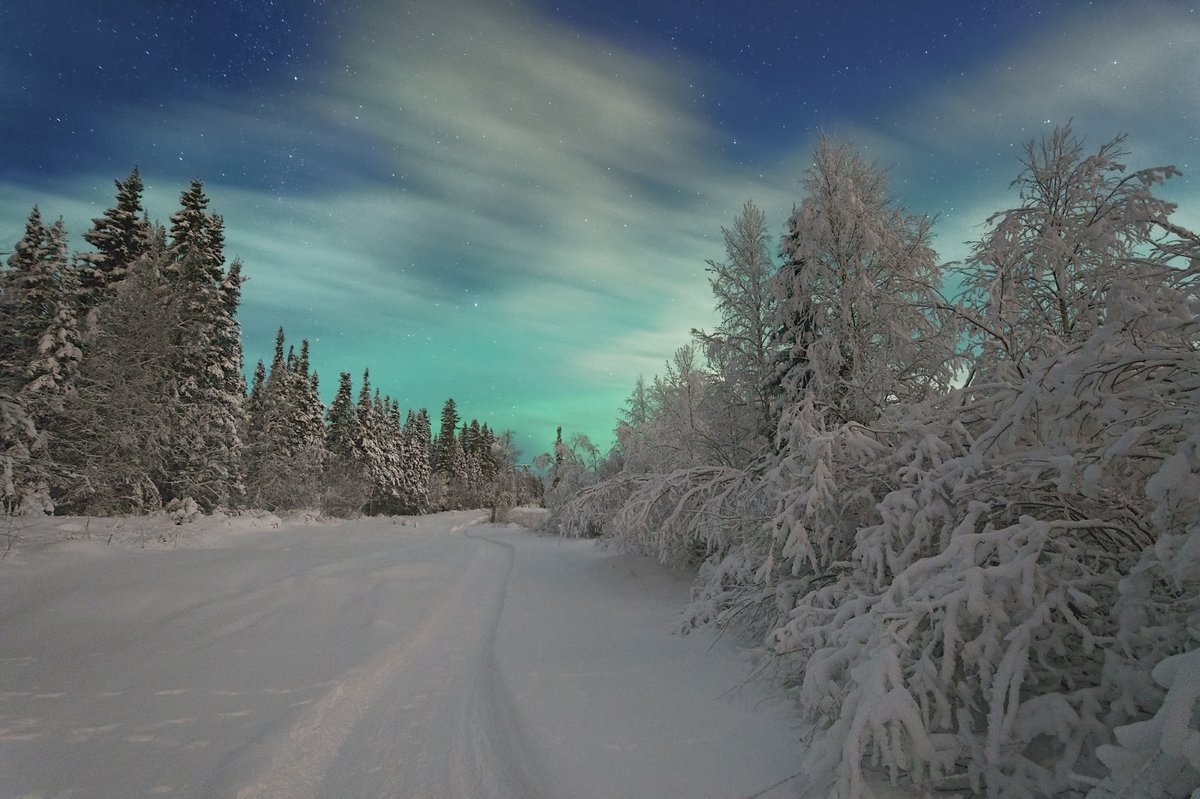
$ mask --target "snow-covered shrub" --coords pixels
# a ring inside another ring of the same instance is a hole
[[[562,536],[581,538],[594,538],[613,534],[612,519],[632,492],[646,480],[646,476],[622,474],[593,484],[577,487],[570,495],[562,491],[565,481],[547,491],[547,504],[552,513],[545,523],[544,529]]]
[[[1032,364],[1020,384],[970,387],[937,404],[958,414],[940,443],[917,431],[938,414],[922,405],[895,422],[893,453],[907,452],[917,465],[878,504],[879,522],[859,528],[845,562],[838,551],[847,529],[826,498],[789,551],[829,570],[827,583],[798,597],[787,621],[773,633],[773,646],[797,681],[799,703],[819,729],[806,764],[814,778],[833,777],[835,797],[870,796],[862,766],[876,764],[919,785],[963,789],[995,796],[1052,796],[1083,788],[1076,775],[1100,774],[1096,748],[1108,742],[1113,728],[1148,716],[1160,700],[1147,669],[1164,657],[1196,648],[1195,584],[1168,578],[1164,550],[1198,523],[1200,407],[1199,305],[1178,293],[1127,287],[1111,296],[1105,323],[1080,344]],[[815,471],[804,476],[812,486],[824,479]],[[1142,554],[1164,548],[1151,562]]]
[[[1115,799],[1121,797],[1183,796],[1200,786],[1200,532],[1200,522],[1194,522],[1186,535],[1165,535],[1143,554],[1135,568],[1119,582],[1120,593],[1114,611],[1117,621],[1116,641],[1106,654],[1105,671],[1108,681],[1126,687],[1119,699],[1124,716],[1142,719],[1115,729],[1116,743],[1099,747],[1096,754],[1109,772],[1105,780],[1097,782],[1087,799]],[[1153,716],[1145,718],[1146,710],[1153,710]]]
[[[355,518],[361,515],[371,497],[372,486],[364,469],[353,463],[334,463],[325,463],[322,480],[321,509],[323,514],[336,518]]]
[[[668,565],[697,565],[706,558],[725,549],[762,525],[765,520],[763,509],[755,507],[758,494],[754,477],[742,470],[726,467],[692,467],[663,475],[645,476],[637,481],[611,520],[612,537],[624,550],[652,556]]]
[[[784,412],[780,425],[781,455],[766,477],[776,504],[772,518],[773,540],[766,568],[778,573],[795,576],[805,573],[833,576],[851,556],[857,530],[878,520],[877,504],[887,490],[892,471],[887,437],[857,422],[831,423],[809,396]]]
[[[182,499],[175,499],[169,502],[164,509],[174,524],[179,525],[196,521],[201,515],[201,510],[198,504],[189,496]]]
[[[599,534],[598,529],[589,523],[581,525],[578,520],[563,524],[557,516],[564,511],[574,515],[581,512],[587,515],[586,502],[576,501],[580,493],[598,482],[599,451],[585,435],[573,434],[564,442],[560,427],[557,432],[553,454],[545,453],[534,459],[534,466],[543,473],[543,501],[552,514],[542,529],[561,535],[591,537]],[[565,510],[568,505],[574,506],[570,512]]]
[[[1088,793],[1087,799],[1149,799],[1153,797],[1195,796],[1200,787],[1200,648],[1166,658],[1154,668],[1153,677],[1166,692],[1159,710],[1149,719],[1120,727],[1115,730],[1116,744],[1099,747],[1097,755],[1112,774]]]
[[[1195,648],[1200,641],[1200,522],[1185,536],[1165,536],[1146,552],[1131,574],[1122,579],[1115,613],[1118,619],[1117,645],[1110,649],[1105,667],[1107,679],[1126,688],[1120,699],[1128,716],[1141,719],[1114,729],[1115,743],[1099,747],[1096,754],[1109,773],[1103,780],[1086,780],[1095,785],[1087,799],[1146,799],[1150,797],[1183,796],[1200,789],[1200,649]],[[1153,716],[1145,719],[1145,709],[1153,710]]]

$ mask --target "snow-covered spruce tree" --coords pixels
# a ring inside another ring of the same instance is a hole
[[[414,412],[410,411],[405,422],[405,428],[409,433],[410,437],[415,441],[420,449],[428,453],[432,445],[432,433],[430,416],[427,409],[421,408]],[[426,467],[430,468],[430,464],[427,458]]]
[[[291,374],[293,395],[298,408],[296,427],[297,464],[301,471],[307,495],[302,502],[302,507],[319,507],[320,485],[324,462],[327,455],[325,448],[325,406],[320,395],[318,373],[311,368],[309,343],[307,339],[302,339],[295,371]]]
[[[543,473],[543,502],[551,514],[544,524],[545,531],[569,537],[598,537],[611,534],[609,523],[613,515],[620,507],[627,493],[622,485],[610,479],[611,475],[602,475],[600,451],[585,434],[571,434],[565,442],[558,427],[553,454],[545,452],[534,459],[534,467]]]
[[[210,365],[209,372],[215,379],[218,427],[214,441],[222,479],[229,486],[224,503],[235,507],[244,504],[245,465],[242,450],[241,432],[245,424],[245,411],[244,404],[247,391],[241,329],[237,314],[241,303],[242,285],[245,279],[242,273],[243,266],[240,260],[233,260],[220,286],[219,297],[219,311],[214,321],[214,363]]]
[[[248,449],[247,456],[248,461],[252,460],[249,451],[257,431],[262,430],[265,420],[265,386],[267,373],[263,362],[260,358],[256,365],[249,389],[245,406],[247,429],[243,435],[243,439]]]
[[[478,432],[478,422],[473,432],[470,423],[464,420],[457,432],[456,445],[451,456],[447,473],[448,481],[447,486],[449,507],[457,509],[465,509],[477,506],[475,494],[480,478],[480,470],[475,445],[474,437]]]
[[[352,389],[349,373],[342,373],[338,391],[328,413],[324,483],[325,511],[333,515],[350,516],[365,512],[372,514],[409,514],[423,512],[427,506],[429,487],[425,444],[419,433],[409,434],[399,422],[400,414],[398,404],[371,388],[369,372],[365,372],[356,403],[351,401]]]
[[[50,458],[45,435],[60,414],[82,355],[74,305],[78,282],[67,256],[65,234],[61,219],[46,228],[35,206],[28,219],[25,232],[0,276],[0,388],[20,409],[20,417],[27,419],[38,433],[29,436],[30,429],[19,423],[6,428],[17,437],[4,443],[5,451],[11,450],[3,494],[6,511],[52,511],[51,486],[58,469]]]
[[[465,474],[465,453],[458,435],[459,415],[455,401],[451,397],[443,404],[438,435],[433,438],[431,445],[431,479],[429,499],[432,508],[443,510],[457,507],[462,480]]]
[[[339,386],[327,413],[325,444],[327,456],[323,466],[322,483],[322,510],[331,516],[350,517],[360,515],[371,496],[371,482],[365,466],[366,455],[362,450],[363,434],[355,407],[350,372],[341,372]]]
[[[464,507],[480,507],[488,504],[486,496],[489,485],[484,476],[484,467],[482,455],[477,450],[465,455],[465,472],[463,484],[465,497],[462,503]]]
[[[373,514],[397,514],[409,510],[409,499],[405,494],[406,485],[405,464],[409,454],[402,439],[399,424],[390,409],[390,401],[386,402],[378,390],[371,394],[368,374],[364,373],[363,382],[356,410],[364,436],[362,448],[366,456],[366,464],[372,488],[372,494],[368,501],[367,512]]]
[[[821,139],[803,184],[807,195],[789,220],[782,244],[783,265],[770,282],[777,303],[771,342],[775,404],[781,416],[810,397],[830,424],[871,423],[889,406],[917,401],[944,390],[951,375],[954,341],[944,318],[934,314],[941,302],[940,271],[930,243],[932,220],[906,210],[888,195],[884,170],[867,162],[847,143]]]
[[[446,508],[451,509],[466,509],[469,505],[469,468],[468,457],[462,443],[461,438],[451,438],[449,451],[445,456],[444,470],[438,474],[445,482]]]
[[[474,488],[478,501],[484,502],[483,493],[495,474],[497,467],[493,453],[494,438],[486,423],[481,424],[477,419],[472,419],[470,423],[464,426],[464,449],[472,461],[470,468],[473,472]]]
[[[249,506],[275,511],[318,507],[324,450],[323,408],[309,369],[307,341],[302,342],[300,356],[291,351],[284,357],[284,337],[282,327],[278,333],[269,376],[263,377],[265,371],[260,363],[247,405],[249,419],[246,436],[246,501]]]
[[[256,367],[254,379],[247,401],[247,426],[244,438],[244,456],[246,472],[246,500],[249,507],[276,510],[293,509],[300,498],[292,492],[291,460],[295,457],[299,418],[302,412],[292,377],[295,366],[295,355],[286,351],[285,332],[281,326],[277,331],[273,355],[269,370],[265,369],[261,361]]]
[[[185,413],[183,424],[177,429],[174,457],[164,500],[192,498],[204,510],[240,503],[244,491],[240,431],[244,428],[243,413],[244,385],[240,331],[235,314],[240,301],[241,265],[235,261],[225,273],[223,218],[206,211],[209,201],[199,180],[193,180],[180,197],[180,210],[173,214],[164,273],[171,290],[177,294],[181,320],[176,332],[181,359],[179,363],[179,390]]]
[[[5,367],[4,378],[15,387],[23,382],[25,364],[31,359],[46,316],[58,292],[54,284],[55,274],[58,270],[50,246],[50,232],[42,220],[40,210],[35,206],[28,216],[23,237],[15,244],[13,254],[7,259],[7,269],[0,271],[0,310],[3,314],[4,334],[0,339],[0,362]]]
[[[474,494],[480,477],[478,460],[474,453],[469,423],[464,422],[453,440],[453,444],[447,459],[444,475],[446,488],[447,506],[452,509],[465,509],[477,506]]]
[[[971,260],[993,292],[961,311],[977,333],[978,366],[972,383],[950,395],[890,411],[880,423],[891,443],[879,458],[895,477],[890,492],[874,505],[875,522],[859,520],[851,549],[814,581],[803,576],[786,622],[771,639],[817,730],[806,764],[812,779],[838,797],[868,796],[864,767],[873,763],[918,786],[998,796],[1080,796],[1092,785],[1094,797],[1185,795],[1200,785],[1200,743],[1193,732],[1200,694],[1200,675],[1172,660],[1200,648],[1195,625],[1197,573],[1200,471],[1200,300],[1200,239],[1168,220],[1169,207],[1139,191],[1108,208],[1122,180],[1097,179],[1096,160],[1077,151],[1071,158],[1031,159],[1019,184],[1055,187],[1010,213],[1027,220],[1052,218],[1064,199],[1106,212],[1059,216],[1058,228],[1015,227],[1001,214]],[[1076,300],[1046,304],[1040,291],[1016,292],[1011,281],[984,278],[1004,256],[1008,275],[1038,274],[1049,254],[1064,252],[1045,237],[1066,243]],[[848,499],[844,470],[830,470],[828,508]],[[1072,138],[1057,131],[1031,153],[1053,151]],[[1051,320],[1038,332],[1035,321],[1049,307]],[[995,323],[1002,318],[1027,320],[1011,329]],[[1103,236],[1078,229],[1096,224],[1108,228]]]
[[[399,460],[393,512],[408,515],[426,513],[428,506],[429,480],[428,450],[414,430],[414,415],[409,410],[403,423],[398,402],[391,399],[387,415],[388,421],[387,430]]]
[[[480,432],[480,427],[477,419],[469,422],[464,419],[458,432],[458,439],[462,443],[464,452],[469,455],[477,452],[477,442]]]
[[[385,503],[396,478],[391,469],[397,465],[383,426],[386,421],[379,416],[380,398],[376,392],[373,402],[369,371],[364,371],[355,410],[360,436],[358,445],[371,489],[365,511],[369,514],[377,514]]]
[[[80,271],[81,285],[81,305],[86,311],[94,308],[112,297],[117,283],[124,278],[131,265],[146,252],[150,245],[152,227],[140,201],[144,185],[136,166],[124,181],[115,181],[117,192],[115,206],[105,211],[102,217],[94,219],[92,228],[83,234],[83,238],[95,248],[95,252],[79,253],[78,260],[85,265]]]
[[[430,463],[431,428],[427,410],[423,408],[414,413],[409,410],[403,428],[402,433],[409,456],[405,464],[406,472],[406,484],[409,488],[413,512],[425,512],[431,507],[430,496],[431,468]]]
[[[433,442],[432,451],[432,469],[434,473],[447,474],[449,467],[449,462],[453,452],[453,443],[456,439],[456,432],[460,421],[456,404],[452,397],[445,402],[441,411],[439,433]]]
[[[846,566],[858,529],[879,519],[874,507],[895,481],[890,469],[891,442],[882,421],[888,410],[945,392],[954,369],[954,337],[939,292],[940,274],[930,242],[930,219],[907,211],[888,196],[884,171],[864,161],[848,144],[822,139],[804,181],[806,195],[789,220],[782,244],[783,265],[769,281],[774,302],[768,350],[772,369],[766,380],[776,432],[773,451],[738,475],[723,472],[719,477],[731,490],[712,494],[723,503],[717,519],[732,519],[744,513],[744,522],[716,525],[706,541],[708,557],[691,614],[697,620],[740,621],[760,633],[784,619],[793,602],[811,586],[833,580]]]
[[[481,433],[478,446],[482,472],[485,483],[493,480],[502,468],[516,462],[508,457],[511,456],[515,459],[516,451],[511,448],[512,441],[501,447],[501,438],[484,422],[481,427]]]
[[[68,261],[65,231],[61,219],[49,227],[43,226],[36,207],[29,217],[24,238],[17,244],[0,285],[0,312],[4,329],[4,345],[0,357],[11,372],[5,377],[18,387],[18,396],[30,411],[35,422],[40,428],[58,411],[81,357],[79,335],[74,304],[78,288],[78,276]]]

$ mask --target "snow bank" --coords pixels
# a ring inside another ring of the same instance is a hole
[[[241,537],[287,527],[337,524],[337,520],[328,520],[313,512],[304,512],[282,517],[263,511],[246,511],[234,515],[167,514],[103,517],[48,516],[24,517],[6,517],[0,520],[0,563],[17,564],[37,552],[100,555],[116,549],[131,549],[154,551],[181,549],[220,548]]]

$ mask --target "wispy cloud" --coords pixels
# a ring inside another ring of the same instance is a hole
[[[1200,220],[1200,178],[1189,173],[1200,171],[1200,161],[1195,155],[1200,144],[1200,18],[1175,3],[1163,2],[1089,10],[1014,45],[987,62],[913,98],[896,118],[864,124],[846,120],[839,127],[881,163],[892,167],[892,189],[916,207],[941,216],[937,229],[939,251],[948,260],[964,257],[968,243],[983,235],[986,217],[1018,202],[1010,184],[1020,171],[1024,144],[1069,121],[1093,148],[1119,134],[1129,134],[1130,168],[1175,163],[1186,173],[1166,186],[1163,194],[1182,204],[1180,221],[1195,226]]]
[[[806,131],[785,152],[756,154],[771,170],[743,166],[700,102],[703,89],[730,80],[684,59],[653,59],[572,29],[519,4],[426,2],[380,3],[344,29],[343,45],[324,76],[309,70],[269,95],[192,98],[99,121],[104,141],[93,172],[31,199],[27,190],[0,185],[1,228],[14,242],[31,202],[67,217],[74,239],[112,200],[112,179],[142,163],[152,214],[168,216],[187,177],[201,176],[228,226],[228,254],[243,257],[249,277],[242,316],[250,359],[268,355],[274,326],[314,339],[314,356],[329,386],[336,370],[370,367],[380,385],[406,404],[437,409],[446,396],[501,427],[514,426],[544,447],[556,424],[604,437],[636,374],[656,373],[693,328],[713,322],[703,261],[723,256],[720,234],[747,198],[756,200],[780,232],[814,143]],[[1005,206],[1021,142],[1070,117],[1094,143],[1128,130],[1138,165],[1193,157],[1200,120],[1200,26],[1173,4],[1096,12],[1020,44],[989,63],[911,99],[897,117],[835,125],[892,170],[892,189],[916,208],[939,213],[942,255],[954,258],[990,212]]]
[[[346,69],[313,101],[327,123],[369,138],[381,158],[389,187],[373,192],[370,204],[397,209],[392,256],[416,282],[460,294],[507,335],[539,343],[514,368],[555,375],[543,388],[560,398],[564,416],[571,406],[592,406],[590,417],[560,418],[563,424],[596,432],[597,417],[607,427],[637,373],[656,371],[693,326],[709,321],[711,302],[703,271],[705,258],[721,257],[719,231],[748,196],[774,204],[787,190],[744,176],[719,156],[715,132],[699,118],[689,80],[700,78],[698,66],[677,71],[530,14],[488,4],[418,5],[405,17],[368,19],[374,45],[346,56]]]
[[[906,122],[913,132],[940,150],[968,152],[987,139],[1003,146],[1040,133],[1042,123],[1062,124],[1072,118],[1081,126],[1105,137],[1134,128],[1149,140],[1138,148],[1152,158],[1157,138],[1172,139],[1200,132],[1200,19],[1172,3],[1142,3],[1135,6],[1121,5],[1100,12],[1080,14],[1065,27],[1044,32],[978,71],[955,82],[946,90],[914,106]]]

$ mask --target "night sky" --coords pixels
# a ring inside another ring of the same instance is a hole
[[[1186,173],[1164,192],[1181,205],[1180,222],[1200,227],[1200,58],[1200,17],[1194,2],[733,2],[729,0],[520,2],[257,0],[193,0],[187,4],[118,0],[0,2],[0,250],[11,250],[34,203],[51,219],[63,215],[73,249],[86,249],[81,235],[114,199],[114,181],[140,166],[151,216],[166,224],[188,179],[199,177],[227,228],[227,255],[242,258],[248,278],[241,315],[248,368],[270,355],[275,329],[283,324],[291,341],[309,337],[327,401],[341,371],[371,369],[374,384],[409,408],[428,407],[435,420],[445,398],[454,396],[463,416],[518,431],[525,459],[551,447],[556,424],[607,444],[618,411],[638,375],[653,376],[693,328],[713,323],[704,259],[724,257],[719,230],[752,198],[778,232],[800,195],[798,184],[819,132],[852,139],[872,159],[890,168],[892,192],[915,210],[939,215],[938,248],[944,260],[960,257],[989,213],[1011,206],[1021,144],[1070,119],[1092,146],[1128,132],[1132,167],[1173,162]]]

